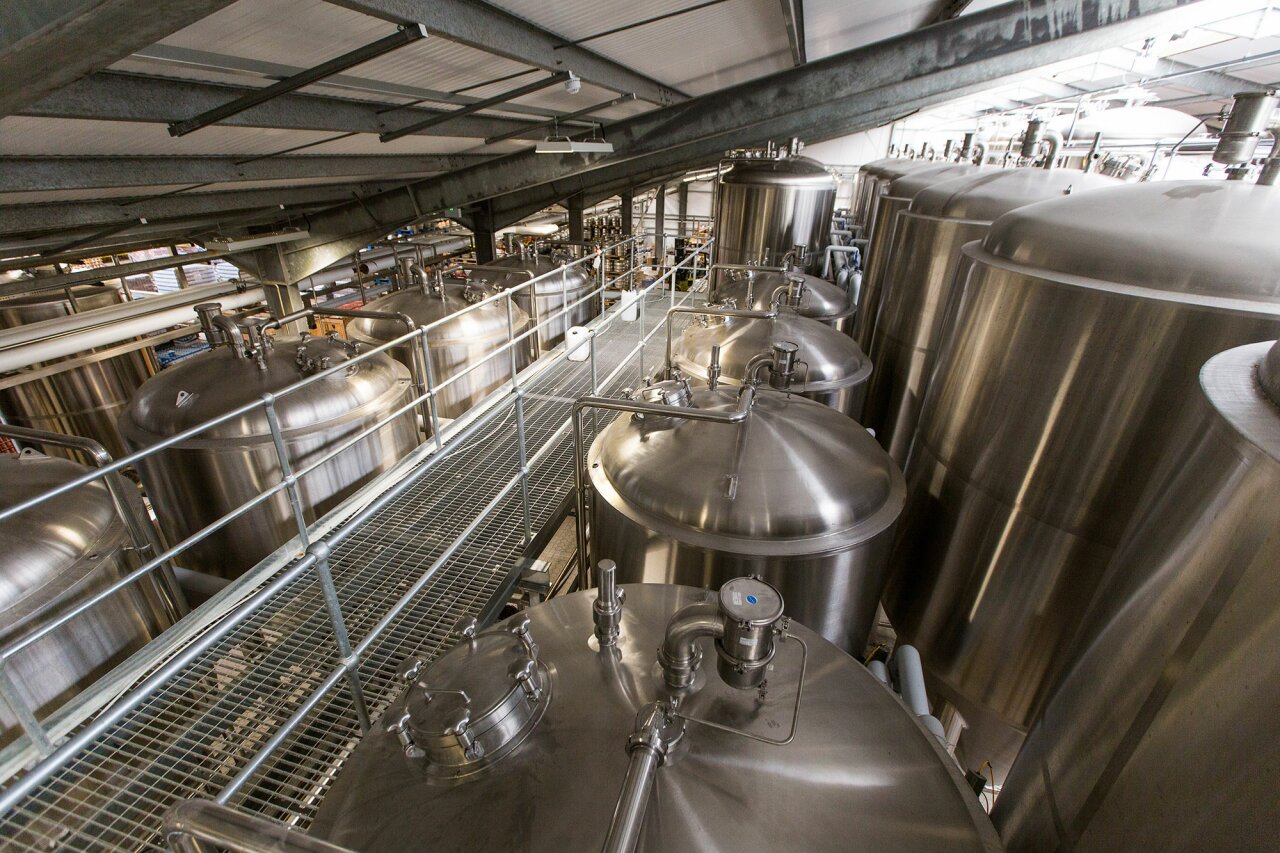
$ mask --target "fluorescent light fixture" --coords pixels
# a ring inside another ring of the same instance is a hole
[[[279,231],[263,234],[247,236],[242,238],[215,238],[202,242],[207,251],[229,252],[237,252],[269,245],[291,242],[309,237],[309,231],[305,229],[286,229]]]
[[[541,154],[592,153],[613,153],[614,149],[611,143],[599,138],[579,141],[560,136],[551,136],[537,143],[535,151]]]

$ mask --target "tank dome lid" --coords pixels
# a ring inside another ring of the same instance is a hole
[[[118,523],[111,496],[102,481],[95,481],[0,522],[0,551],[4,556],[4,570],[0,577],[0,635],[54,602],[101,560],[111,555],[97,552],[105,535]],[[27,449],[21,453],[0,454],[0,509],[7,509],[85,474],[90,469],[69,460],[47,456]],[[84,559],[85,571],[72,571]]]
[[[762,556],[809,553],[842,548],[868,540],[894,523],[904,503],[905,486],[901,473],[869,433],[852,419],[818,402],[759,387],[751,413],[741,425],[624,414],[603,430],[592,446],[588,462],[591,479],[599,496],[643,526],[695,545]],[[737,407],[739,388],[722,385],[714,391],[697,382],[685,404],[706,410],[731,411]]]
[[[931,184],[914,196],[910,211],[932,217],[990,222],[1008,212],[1024,205],[1090,190],[1119,186],[1121,182],[1115,178],[1072,170],[1021,167],[1017,168],[988,170]]]
[[[1271,346],[1258,366],[1258,380],[1263,391],[1277,407],[1280,407],[1280,340]]]
[[[878,176],[884,167],[898,162],[905,158],[881,158],[860,165],[860,171],[873,175]]]
[[[453,318],[430,331],[432,344],[455,340],[482,341],[500,336],[505,340],[508,330],[508,317],[505,300],[498,300],[462,313],[465,309],[491,295],[492,291],[482,286],[447,280],[440,292],[427,293],[417,288],[402,290],[381,297],[367,304],[366,310],[406,314],[420,327],[447,318]],[[405,325],[392,320],[356,318],[347,323],[347,333],[351,339],[372,344],[381,344],[405,335]],[[517,330],[523,328],[528,320],[527,314],[517,306],[513,306],[513,320]]]
[[[940,165],[937,161],[932,161],[924,159],[917,159],[897,158],[889,161],[879,167],[874,174],[883,179],[890,181],[915,171]]]
[[[913,199],[918,193],[937,183],[968,175],[980,170],[979,166],[969,163],[953,163],[944,162],[933,164],[929,167],[916,169],[892,179],[887,194],[897,198]]]
[[[481,269],[471,270],[469,274],[473,283],[497,289],[514,288],[529,280],[526,270],[536,277],[557,271],[563,266],[561,262],[544,255],[532,255],[525,257],[515,254],[503,257]],[[552,275],[534,284],[538,294],[560,294],[563,288],[571,291],[594,283],[594,269],[589,262],[584,262],[565,271],[563,283],[560,274]],[[505,306],[499,305],[503,315],[502,319],[505,330]]]
[[[787,275],[802,275],[805,287],[797,311],[801,316],[817,319],[829,320],[851,315],[855,308],[849,293],[844,288],[815,276],[793,272],[788,274],[773,270],[725,270],[712,296],[717,301],[733,300],[737,307],[746,309],[763,310],[769,307],[772,295],[778,288],[787,285]],[[751,298],[747,299],[749,288],[751,292]]]
[[[1003,215],[993,224],[984,241],[983,249],[996,257],[1044,271],[1185,296],[1246,300],[1254,306],[1269,304],[1280,314],[1280,240],[1275,239],[1275,223],[1280,220],[1280,193],[1272,187],[1225,181],[1181,181],[1122,185],[1028,205]]]
[[[720,345],[720,361],[724,377],[743,377],[750,359],[768,351],[773,341],[789,341],[800,347],[796,358],[807,365],[804,387],[796,391],[819,393],[854,385],[867,380],[872,370],[871,362],[852,338],[832,327],[783,308],[774,319],[726,318],[711,317],[704,323],[692,322],[673,346],[672,358],[675,366],[688,375],[704,378],[711,360],[711,348]]]
[[[816,189],[835,189],[835,179],[821,163],[806,157],[788,157],[777,159],[746,159],[735,161],[730,169],[721,176],[720,181],[724,184],[753,184],[799,186]]]
[[[266,356],[266,370],[261,370],[253,359],[239,359],[225,346],[191,357],[149,379],[143,384],[120,419],[121,430],[130,442],[142,447],[200,424],[260,398],[267,393],[276,393],[318,371],[352,360],[357,355],[358,345],[309,335],[294,336],[280,335]],[[282,430],[309,429],[384,405],[406,393],[411,380],[408,369],[382,352],[276,400],[275,406]],[[269,436],[270,426],[260,405],[191,439],[192,445],[206,440]]]

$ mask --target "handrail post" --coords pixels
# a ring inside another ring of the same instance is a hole
[[[275,395],[269,392],[261,396],[281,474],[281,482],[285,485],[288,498],[299,534],[300,540],[303,550],[310,544],[308,527],[297,481],[293,473],[292,468],[284,442],[275,405]]]
[[[329,561],[331,553],[329,545],[323,541],[317,541],[307,549],[315,558],[314,570],[320,582],[339,654],[339,661],[343,668],[362,733],[367,733],[372,727],[363,692],[358,670],[361,658],[353,651],[332,575]]]

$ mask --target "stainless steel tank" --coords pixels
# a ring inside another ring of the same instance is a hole
[[[803,245],[811,258],[828,245],[836,188],[835,178],[820,164],[810,158],[790,157],[737,160],[719,179],[714,227],[716,262],[728,264],[776,264],[797,245]],[[804,264],[807,259],[799,257],[798,263]]]
[[[770,306],[773,296],[779,288],[788,286],[789,280],[797,278],[804,285],[800,299],[794,310],[801,316],[817,320],[847,334],[851,331],[855,307],[853,299],[847,290],[823,279],[794,270],[721,269],[712,271],[714,288],[709,295],[709,301],[719,303],[731,303],[741,308],[764,310]]]
[[[444,319],[448,320],[429,332],[429,358],[434,387],[488,357],[487,361],[441,391],[436,398],[438,417],[448,419],[459,417],[489,394],[512,379],[512,358],[506,353],[495,355],[510,339],[511,331],[517,336],[529,329],[529,317],[516,306],[509,319],[505,301],[498,300],[471,310],[464,310],[490,296],[493,291],[479,285],[448,279],[421,288],[411,288],[386,295],[367,304],[366,310],[405,314],[421,327]],[[348,339],[372,346],[377,346],[404,336],[405,326],[393,320],[357,318],[347,322]],[[515,346],[515,369],[520,371],[532,361],[532,344]],[[410,352],[403,345],[391,351],[401,363],[411,367]]]
[[[542,324],[538,336],[540,351],[546,352],[561,343],[569,326],[584,324],[599,314],[598,298],[586,298],[596,287],[594,268],[584,263],[561,271],[562,263],[547,256],[512,254],[486,265],[471,269],[470,276],[472,281],[485,284],[497,289],[511,289],[539,276],[551,273],[557,273],[534,284],[535,293],[531,299],[527,287],[517,295],[516,302],[525,313]],[[566,306],[576,304],[566,317],[550,320]]]
[[[1274,189],[1233,182],[1188,181],[1119,186],[1024,206],[997,219],[982,243],[968,244],[963,253],[971,266],[939,355],[907,467],[909,494],[884,605],[899,634],[918,647],[939,691],[970,726],[960,737],[957,754],[971,769],[990,759],[1000,779],[1069,657],[1076,631],[1124,529],[1143,507],[1141,497],[1154,469],[1191,414],[1199,366],[1214,352],[1280,333],[1280,241],[1274,239],[1280,196]]]
[[[97,593],[138,566],[128,533],[106,486],[99,480],[0,522],[0,646],[7,646],[47,624],[50,620]],[[131,655],[171,623],[158,595],[147,596],[148,580],[121,590],[17,653],[5,665],[5,675],[40,719]],[[86,474],[90,470],[72,461],[26,450],[19,454],[0,454],[0,509],[7,509]],[[8,743],[20,733],[16,716],[6,703],[0,702],[0,744]]]
[[[869,221],[873,215],[875,199],[879,196],[878,184],[883,168],[897,163],[904,162],[903,158],[889,157],[871,161],[862,165],[859,170],[858,194],[855,199],[854,210],[855,223],[864,226],[862,236],[868,236],[869,228]]]
[[[860,654],[871,627],[885,579],[891,532],[902,506],[904,484],[900,473],[867,432],[853,420],[809,399],[761,388],[743,424],[726,424],[669,417],[624,414],[599,433],[588,454],[593,557],[617,559],[625,582],[676,583],[713,587],[742,574],[758,574],[781,590],[796,617],[845,650]],[[738,405],[740,388],[721,385],[713,390],[696,383],[688,392],[674,381],[643,388],[640,397],[702,410],[731,411]]]
[[[1073,171],[1036,168],[1015,168],[985,171],[935,183],[916,193],[908,209],[899,214],[890,254],[894,260],[880,281],[879,311],[870,347],[877,353],[862,420],[899,465],[905,464],[928,383],[929,366],[945,327],[945,315],[960,264],[962,246],[985,235],[993,220],[1009,211],[1034,202],[1118,184],[1114,179]]]
[[[355,343],[306,335],[280,339],[262,352],[261,364],[225,345],[182,361],[144,384],[120,419],[120,431],[131,448],[138,451],[271,393],[275,394],[310,375],[351,360],[359,348]],[[281,481],[281,470],[266,413],[259,407],[139,461],[138,470],[171,547]],[[315,383],[276,398],[275,409],[293,471],[298,472],[403,406],[411,399],[410,371],[385,354],[378,354]],[[307,518],[318,518],[377,475],[390,468],[420,442],[415,413],[411,408],[299,479],[300,496]],[[177,557],[180,566],[230,579],[244,573],[298,532],[288,498],[282,491]]]
[[[449,851],[716,850],[759,851],[998,851],[1001,846],[984,814],[937,742],[894,695],[853,659],[796,620],[783,639],[766,638],[772,653],[766,689],[737,689],[723,664],[741,645],[727,636],[776,616],[780,602],[765,584],[742,579],[723,597],[690,587],[644,584],[621,587],[613,596],[614,630],[595,615],[603,608],[594,589],[552,599],[479,633],[464,623],[459,643],[432,661],[409,660],[402,669],[410,685],[354,750],[319,809],[309,833],[369,853],[430,847]],[[692,687],[669,688],[655,651],[671,642],[701,657]],[[753,625],[729,627],[725,638],[715,639],[726,612]],[[670,696],[681,695],[678,711],[671,708]],[[781,745],[794,724],[794,739]]]
[[[100,443],[114,456],[124,455],[125,448],[116,426],[118,417],[136,390],[153,372],[146,356],[141,350],[128,354],[98,359],[88,364],[0,391],[0,410],[9,422],[27,427],[92,438]],[[0,301],[0,328],[11,328],[76,313],[64,290],[32,294]],[[116,288],[99,283],[74,287],[71,292],[80,311],[91,310],[121,303],[123,297]],[[74,458],[74,453],[51,447],[50,454]],[[55,363],[46,362],[36,367]]]
[[[1037,719],[997,801],[994,816],[1011,850],[1262,850],[1276,847],[1275,806],[1280,745],[1275,736],[1275,711],[1280,704],[1280,589],[1275,580],[1280,561],[1280,344],[1262,343],[1236,348],[1212,358],[1200,373],[1200,388],[1184,402],[1186,414],[1155,469],[1140,512],[1118,548],[1090,612],[1075,663]]]
[[[858,418],[864,403],[868,383],[873,371],[872,364],[850,337],[823,323],[801,316],[792,309],[780,306],[772,320],[696,313],[695,318],[672,345],[670,362],[684,374],[706,382],[713,359],[713,348],[718,347],[720,378],[733,385],[744,382],[753,359],[769,352],[772,344],[780,341],[789,342],[798,348],[793,390],[800,395],[828,406],[852,418]]]
[[[892,261],[892,244],[899,213],[906,210],[917,193],[934,183],[960,177],[977,171],[979,167],[966,163],[941,163],[924,160],[904,160],[881,168],[875,212],[868,233],[869,240],[864,261],[864,269],[854,336],[864,351],[870,351],[874,337],[874,331],[880,306],[881,282]]]

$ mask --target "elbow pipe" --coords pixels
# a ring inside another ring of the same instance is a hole
[[[231,349],[236,359],[243,359],[247,357],[243,340],[242,329],[236,321],[227,315],[219,313],[210,317],[210,325],[219,331],[222,337],[222,342]],[[215,345],[213,341],[210,345]]]
[[[168,809],[163,817],[162,831],[170,850],[186,853],[199,853],[214,849],[251,850],[272,850],[281,853],[349,853],[346,848],[335,845],[276,822],[208,800],[190,799],[178,803]]]
[[[1055,130],[1045,130],[1042,136],[1042,142],[1045,148],[1044,158],[1041,167],[1047,170],[1054,168],[1058,156],[1064,143],[1063,137],[1061,133]]]
[[[865,239],[856,239],[851,241],[851,245],[838,245],[832,244],[827,246],[824,252],[824,258],[821,275],[823,279],[831,280],[831,264],[833,256],[837,254],[851,255],[857,263],[861,261],[862,246],[869,241]]]
[[[666,684],[674,690],[692,685],[702,656],[696,642],[703,637],[723,638],[725,632],[724,621],[718,602],[708,601],[690,605],[677,612],[668,623],[658,659],[662,667]]]

